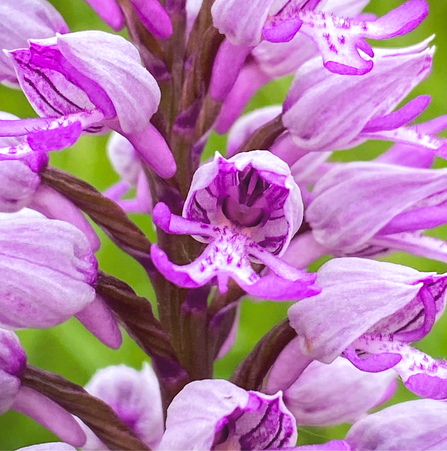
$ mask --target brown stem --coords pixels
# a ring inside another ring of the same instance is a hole
[[[183,350],[182,355],[184,359],[184,363],[190,375],[192,380],[205,379],[213,378],[213,363],[214,359],[209,359],[208,346],[209,341],[208,330],[207,305],[207,300],[210,290],[209,285],[195,289],[189,289],[186,301],[182,304],[181,313],[182,335]]]
[[[247,138],[237,150],[236,153],[246,152],[252,150],[267,150],[282,133],[286,130],[282,122],[282,115],[278,115],[278,116],[255,131],[252,135]]]
[[[208,356],[209,361],[214,362],[216,359],[223,345],[229,336],[236,318],[238,307],[238,303],[233,303],[220,311],[209,319],[208,324]]]
[[[251,352],[239,365],[236,369],[231,378],[231,382],[247,390],[260,390],[264,379],[270,369],[283,349],[296,335],[296,331],[290,326],[287,317],[271,329],[257,344]]]
[[[21,380],[22,385],[30,388],[42,394],[53,401],[72,414],[80,418],[110,450],[143,451],[141,450],[150,451],[149,447],[139,439],[129,427],[123,423],[113,409],[104,402],[97,398],[88,394],[82,387],[67,380],[58,375],[30,366],[28,366]]]
[[[125,212],[114,202],[101,194],[98,190],[88,183],[68,173],[56,168],[48,167],[40,173],[41,179],[43,183],[57,191],[68,199],[84,212],[110,236],[117,244],[125,249],[133,250],[141,256],[148,255],[150,251],[151,244],[143,232],[130,220]]]
[[[147,299],[136,295],[130,286],[110,275],[100,272],[96,288],[97,293],[101,296],[118,316],[129,334],[144,351],[151,357],[155,369],[159,377],[164,408],[166,408],[175,396],[190,379],[188,374],[181,364],[174,348],[171,343],[171,337],[162,327],[153,314],[151,305]]]

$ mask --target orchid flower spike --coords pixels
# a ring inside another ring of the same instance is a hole
[[[124,365],[107,367],[98,371],[88,383],[85,388],[90,394],[102,400],[112,407],[122,421],[130,427],[138,437],[152,449],[157,449],[164,430],[164,424],[160,390],[157,378],[151,367],[146,362],[140,372]],[[82,447],[84,451],[104,450],[105,446],[88,427],[80,423],[87,437],[87,443]]]
[[[0,296],[0,327],[13,330],[25,328],[46,328],[60,324],[75,316],[94,334],[107,345],[117,349],[121,343],[121,334],[115,317],[103,301],[94,293],[97,276],[97,262],[87,239],[77,228],[66,222],[48,219],[37,213],[30,215],[28,210],[15,214],[4,214],[0,216],[0,259],[1,273]]]
[[[31,388],[21,385],[21,380],[26,368],[27,358],[18,338],[15,333],[0,328],[0,415],[11,409],[15,410],[29,416],[39,422],[57,435],[63,440],[72,445],[78,447],[85,443],[86,437],[72,415],[66,411],[57,404]]]
[[[298,149],[310,151],[328,151],[349,149],[358,145],[369,139],[387,140],[415,145],[425,149],[429,152],[443,155],[444,141],[423,133],[415,127],[405,127],[426,108],[430,100],[429,96],[421,96],[409,102],[398,110],[393,111],[414,87],[427,77],[430,72],[434,49],[427,47],[432,38],[430,38],[412,47],[397,49],[378,49],[376,63],[372,71],[361,77],[347,77],[330,73],[321,68],[319,58],[314,58],[302,66],[297,72],[284,104],[283,123]],[[295,161],[287,148],[283,150],[277,145],[270,150],[291,164]]]
[[[226,292],[229,277],[234,280],[248,293],[258,297],[275,300],[295,300],[318,293],[318,288],[313,286],[314,275],[297,270],[277,258],[283,254],[302,221],[303,210],[300,193],[290,174],[290,170],[286,164],[266,151],[252,151],[237,155],[227,161],[217,152],[213,161],[202,166],[195,173],[188,196],[184,204],[183,217],[173,215],[165,204],[160,203],[155,206],[153,213],[154,223],[168,233],[193,235],[195,239],[209,244],[201,255],[193,264],[178,266],[170,262],[164,252],[156,245],[152,246],[151,253],[154,264],[167,279],[180,286],[193,288],[201,286],[216,278],[220,292]],[[264,264],[271,270],[271,274],[260,277],[251,266],[250,261]]]
[[[42,39],[54,37],[57,33],[63,34],[68,33],[69,29],[59,12],[46,0],[22,0],[18,2],[14,0],[2,0],[0,7],[0,49],[10,50],[14,49],[28,47],[27,39]],[[0,52],[0,82],[14,87],[18,87],[18,83],[16,74],[9,58],[2,52]]]
[[[434,238],[421,235],[421,231],[447,223],[446,205],[447,195],[447,169],[421,169],[374,162],[355,162],[336,166],[332,169],[317,182],[312,193],[312,200],[306,212],[306,219],[310,226],[314,240],[322,247],[322,252],[337,255],[373,256],[387,250],[399,250],[447,262],[447,254],[444,241]]]
[[[298,336],[297,342],[300,352],[309,358],[325,363],[330,363],[341,354],[362,371],[378,372],[393,368],[401,377],[406,387],[420,396],[438,399],[447,399],[447,362],[435,360],[429,356],[409,346],[409,342],[420,340],[427,335],[444,310],[447,284],[447,276],[434,273],[422,273],[405,266],[359,258],[341,258],[332,260],[322,266],[318,272],[317,282],[322,288],[322,292],[313,298],[298,302],[289,309],[289,319]]]
[[[40,40],[30,40],[28,49],[13,50],[8,53],[13,63],[22,89],[35,110],[43,118],[12,121],[0,121],[0,136],[22,136],[21,143],[0,151],[0,159],[19,159],[38,151],[60,150],[73,144],[83,131],[90,133],[105,132],[112,128],[127,137],[138,151],[142,159],[162,177],[170,177],[175,173],[176,167],[172,154],[165,141],[149,120],[156,111],[160,100],[160,90],[154,78],[140,63],[140,56],[136,48],[122,37],[98,31],[83,31]]]

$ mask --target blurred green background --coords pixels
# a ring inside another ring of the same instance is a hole
[[[101,344],[74,319],[62,325],[48,330],[28,330],[18,332],[31,364],[55,372],[83,386],[100,367],[122,363],[139,369],[146,356],[130,339],[125,338],[123,346],[117,351],[110,350]],[[437,47],[432,75],[414,90],[412,97],[427,93],[432,95],[432,103],[418,121],[423,121],[447,113],[447,30],[444,23],[447,13],[447,2],[440,0],[429,0],[430,12],[428,18],[414,31],[408,35],[391,41],[378,43],[379,46],[403,46],[416,43],[433,34],[437,34],[434,43]],[[259,338],[275,324],[285,317],[289,303],[276,303],[270,302],[256,303],[245,300],[242,306],[241,322],[235,346],[227,356],[216,364],[216,377],[228,378],[238,363],[252,348]],[[118,180],[105,155],[106,136],[82,137],[72,148],[51,155],[51,163],[86,180],[100,190],[104,190]],[[138,293],[153,300],[153,293],[144,271],[130,258],[114,246],[103,233],[98,231],[104,243],[97,254],[102,270],[118,277],[131,284]],[[32,444],[56,440],[52,434],[29,418],[13,412],[9,412],[0,417],[0,450],[12,450]],[[72,31],[95,29],[111,31],[82,0],[51,0],[54,6],[61,12]],[[447,317],[437,323],[432,333],[416,346],[437,358],[447,357]],[[0,109],[24,117],[36,116],[22,93],[0,86]],[[287,79],[269,84],[259,92],[247,107],[247,111],[267,105],[282,102],[291,79]],[[300,428],[299,443],[318,443],[334,438],[342,438],[349,426],[343,425],[335,428]],[[365,144],[354,150],[336,154],[334,159],[343,161],[373,158],[389,147],[389,143],[374,142]],[[412,266],[420,270],[446,272],[446,264],[401,254],[395,254],[388,260]],[[381,15],[404,2],[396,0],[372,0],[366,10]],[[223,154],[225,147],[225,138],[213,134],[207,147],[208,155],[219,149]],[[140,215],[131,216],[152,239],[154,234],[149,218]],[[392,403],[416,398],[400,385],[397,395],[393,398]],[[431,233],[439,237],[447,237],[447,227],[442,227]],[[437,161],[438,168],[446,164],[441,161]]]

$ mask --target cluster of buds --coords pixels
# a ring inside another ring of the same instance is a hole
[[[429,12],[426,0],[409,0],[380,18],[362,11],[369,0],[86,0],[115,32],[127,27],[129,41],[117,34],[91,30],[72,33],[57,10],[46,0],[2,0],[0,11],[0,83],[23,92],[38,117],[21,118],[0,110],[0,415],[11,409],[28,415],[59,436],[62,442],[30,446],[21,450],[88,451],[109,450],[341,450],[441,449],[447,445],[447,361],[436,359],[410,345],[428,335],[446,306],[447,276],[376,259],[397,250],[447,263],[447,247],[441,240],[422,233],[447,223],[447,169],[432,169],[434,159],[447,157],[447,140],[435,135],[447,128],[447,115],[414,126],[414,122],[431,100],[424,94],[402,104],[413,89],[430,74],[434,52],[430,38],[406,48],[373,48],[365,39],[383,40],[403,35],[417,27]],[[84,388],[48,371],[30,365],[15,330],[53,327],[75,317],[108,348],[120,348],[123,330],[152,360],[139,371],[121,364],[99,370]],[[246,295],[261,301],[291,302],[287,317],[261,338],[228,380],[214,378],[214,363],[231,349],[238,329],[240,305]],[[50,152],[68,149],[83,136],[110,133],[107,152],[120,180],[102,193],[89,183],[49,165]],[[92,222],[143,268],[154,290],[158,316],[153,313],[152,304],[126,283],[100,270],[95,255],[102,245]],[[295,74],[284,101],[238,118],[252,95],[269,81]],[[390,141],[393,146],[373,161],[339,163],[329,160],[333,151],[352,149],[368,140]],[[343,439],[317,444],[297,444],[299,426],[334,426],[346,422],[354,424]],[[392,397],[399,381],[419,399],[369,413]],[[228,134],[227,147],[208,159],[204,150],[211,133]],[[158,236],[155,243],[129,218],[134,211],[150,218]],[[331,258],[314,273],[307,267],[323,255]]]

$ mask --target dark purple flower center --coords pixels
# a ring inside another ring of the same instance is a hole
[[[235,409],[232,413],[223,420],[221,425],[216,433],[212,450],[218,450],[237,449],[250,451],[252,450],[275,449],[279,449],[289,444],[288,442],[293,432],[293,427],[291,424],[291,417],[281,410],[279,398],[269,401],[263,400],[253,396],[250,403],[245,409],[239,408]]]

